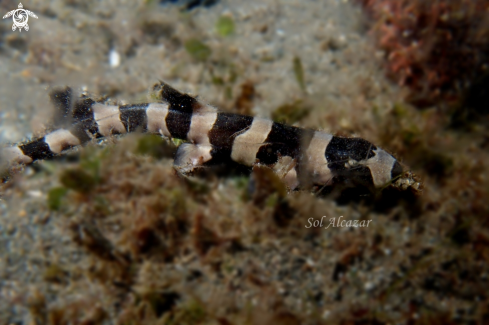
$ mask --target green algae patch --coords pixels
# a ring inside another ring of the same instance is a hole
[[[136,153],[138,154],[151,156],[157,159],[159,159],[173,155],[175,148],[173,145],[169,144],[166,140],[161,137],[157,135],[145,135],[138,140],[137,144]]]
[[[277,122],[291,124],[295,123],[303,119],[310,113],[312,108],[303,101],[299,99],[291,103],[287,103],[280,106],[272,113],[272,119]]]
[[[60,177],[60,181],[66,188],[71,189],[77,192],[83,193],[85,194],[90,192],[95,186],[97,182],[94,177],[82,169],[78,168],[68,169],[63,172]]]
[[[235,31],[235,25],[234,21],[231,17],[227,16],[221,16],[216,23],[215,27],[217,32],[220,36],[225,37],[232,35]]]
[[[196,324],[204,322],[207,318],[207,314],[205,308],[199,301],[192,299],[185,305],[176,312],[174,318],[174,322],[171,324]]]
[[[303,92],[306,90],[305,82],[304,71],[301,59],[298,57],[294,57],[293,62],[293,69],[296,81]]]
[[[186,51],[195,59],[199,61],[205,61],[209,58],[212,53],[212,52],[211,48],[204,43],[196,39],[190,39],[185,42],[184,46]]]
[[[47,267],[43,273],[43,278],[46,282],[50,282],[57,283],[61,282],[66,275],[66,271],[57,264],[51,264],[51,265]]]
[[[60,209],[62,202],[68,191],[68,189],[63,187],[55,187],[57,188],[53,188],[48,192],[47,201],[47,202],[49,209],[54,210],[56,211]]]
[[[91,176],[97,185],[100,181],[100,177],[101,161],[105,158],[110,154],[110,151],[107,147],[101,150],[97,150],[94,148],[86,148],[83,153],[80,161],[80,165],[81,169]]]

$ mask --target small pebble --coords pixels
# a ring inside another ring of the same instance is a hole
[[[118,67],[120,64],[121,58],[119,53],[114,49],[112,49],[109,54],[109,63],[112,68]]]

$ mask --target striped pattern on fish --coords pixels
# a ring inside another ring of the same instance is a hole
[[[230,160],[250,167],[259,164],[272,168],[283,180],[290,189],[302,188],[318,185],[332,185],[338,178],[357,181],[380,188],[401,177],[402,167],[394,157],[382,149],[361,138],[344,138],[318,131],[305,129],[278,123],[265,119],[218,111],[214,107],[202,103],[187,94],[183,94],[164,83],[159,83],[152,87],[160,102],[118,106],[99,103],[87,97],[73,98],[71,88],[51,92],[51,100],[64,119],[70,121],[69,126],[49,133],[42,137],[17,146],[2,148],[0,155],[10,164],[29,164],[37,160],[47,159],[60,154],[67,149],[84,144],[94,138],[105,137],[115,134],[122,134],[139,130],[172,138],[177,138],[188,141],[178,147],[174,162],[175,169],[182,174],[189,175],[200,167],[223,163]]]

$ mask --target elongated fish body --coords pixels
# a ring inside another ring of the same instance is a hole
[[[230,160],[251,167],[257,164],[265,165],[274,170],[290,189],[303,188],[316,185],[323,186],[331,185],[338,179],[347,179],[380,188],[400,177],[403,168],[394,157],[380,148],[361,138],[343,138],[319,131],[309,130],[274,122],[266,119],[218,111],[213,107],[202,103],[187,94],[183,94],[164,83],[158,83],[153,88],[160,102],[118,106],[104,105],[86,97],[74,99],[70,88],[51,92],[51,99],[63,118],[70,120],[69,126],[55,130],[40,138],[15,146],[1,149],[1,156],[10,164],[29,164],[37,160],[46,159],[60,154],[66,149],[84,144],[94,138],[127,133],[139,130],[172,138],[178,138],[188,141],[178,147],[174,162],[175,169],[185,175],[192,174],[195,170],[204,166],[224,163]]]

